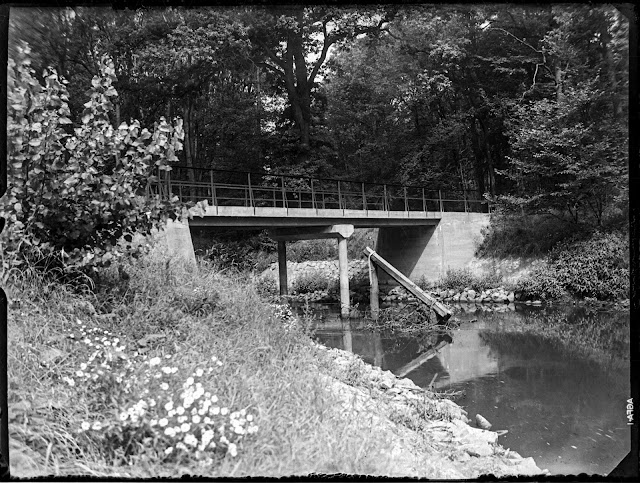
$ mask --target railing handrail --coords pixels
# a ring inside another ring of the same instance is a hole
[[[480,190],[451,188],[431,187],[410,184],[382,183],[330,178],[317,178],[306,176],[273,173],[264,171],[256,172],[214,168],[200,168],[178,165],[174,165],[171,170],[157,171],[149,181],[148,190],[156,185],[160,196],[177,194],[181,200],[211,199],[216,207],[220,204],[226,205],[230,202],[255,208],[258,203],[263,207],[266,200],[264,193],[272,193],[273,206],[286,208],[293,207],[303,208],[309,206],[314,209],[336,206],[342,210],[349,209],[393,211],[409,212],[445,212],[446,203],[464,203],[464,208],[456,204],[453,211],[469,212],[477,210],[470,208],[471,204],[476,207],[480,204],[491,212],[491,203],[481,196],[468,196],[473,193],[480,194]],[[263,184],[265,176],[273,178],[274,183]],[[302,181],[288,186],[287,179]],[[240,196],[230,196],[234,190],[240,190]],[[215,173],[226,173],[226,176],[220,176],[215,179]],[[196,172],[209,173],[209,176],[196,175]]]
[[[191,167],[182,165],[171,165],[172,170],[175,168],[198,171],[213,172],[219,172],[234,173],[240,175],[253,174],[263,176],[283,177],[292,179],[336,182],[355,183],[369,185],[383,186],[405,188],[423,188],[432,191],[443,190],[441,191],[468,192],[480,192],[480,190],[475,188],[462,189],[458,188],[444,188],[440,187],[428,188],[424,185],[414,184],[383,183],[377,182],[372,182],[360,180],[339,178],[322,178],[305,175],[298,175],[274,173],[266,171],[253,171],[212,168]],[[191,182],[188,180],[182,180],[180,181]]]

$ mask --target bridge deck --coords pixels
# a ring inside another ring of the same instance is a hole
[[[286,227],[302,227],[323,226],[339,224],[350,224],[357,228],[405,226],[428,226],[437,225],[440,220],[440,212],[363,210],[297,208],[263,207],[213,206],[209,206],[203,216],[196,215],[188,221],[191,227],[265,227],[269,228]]]
[[[485,212],[490,208],[479,192],[472,190],[442,190],[417,186],[368,183],[357,181],[326,179],[314,179],[303,176],[279,175],[212,169],[201,169],[173,166],[170,172],[159,172],[151,178],[147,189],[149,195],[176,196],[183,202],[197,202],[206,200],[210,205],[204,214],[194,216],[189,222],[190,226],[205,227],[307,227],[348,224],[358,228],[377,227],[436,225],[444,212]]]

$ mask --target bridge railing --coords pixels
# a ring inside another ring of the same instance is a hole
[[[452,211],[463,212],[490,212],[490,206],[477,190],[442,190],[410,185],[370,183],[348,180],[312,178],[301,176],[214,169],[191,168],[180,166],[173,166],[171,171],[161,171],[151,178],[147,190],[149,194],[158,194],[163,197],[178,196],[180,200],[196,202],[206,200],[213,206],[229,206],[326,209],[377,211],[432,212]]]

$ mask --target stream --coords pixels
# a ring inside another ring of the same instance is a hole
[[[476,414],[480,414],[493,424],[492,431],[509,430],[498,439],[502,446],[516,451],[524,457],[532,456],[540,468],[546,468],[553,474],[609,474],[630,450],[630,430],[626,418],[626,402],[630,392],[630,371],[628,338],[629,312],[592,310],[573,306],[548,306],[536,307],[517,305],[514,311],[480,311],[474,304],[459,304],[453,315],[460,323],[449,335],[451,340],[433,357],[424,362],[417,358],[431,347],[427,340],[402,334],[386,334],[363,330],[363,319],[340,320],[338,304],[311,303],[306,309],[297,305],[296,310],[312,315],[316,340],[329,347],[348,350],[360,355],[364,361],[413,380],[418,386],[427,387],[433,381],[434,390],[461,392],[453,400],[465,409],[473,426]],[[587,354],[569,350],[561,342],[562,335],[530,330],[532,326],[541,327],[560,319],[578,326],[586,334],[605,319],[615,328],[597,335],[608,338],[608,350]]]

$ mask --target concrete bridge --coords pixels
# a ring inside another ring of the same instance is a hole
[[[151,179],[148,186],[148,195],[178,196],[181,201],[208,202],[206,209],[181,226],[174,224],[169,229],[178,237],[188,238],[188,245],[193,249],[187,228],[212,229],[227,228],[266,229],[278,243],[280,294],[287,295],[286,242],[309,239],[336,238],[338,247],[342,315],[349,316],[349,306],[347,242],[356,228],[378,228],[376,251],[405,275],[417,283],[422,278],[433,282],[449,269],[463,268],[473,258],[476,241],[481,237],[481,229],[488,225],[490,207],[480,194],[472,190],[443,190],[412,185],[379,184],[337,179],[318,179],[300,176],[179,167],[173,167],[172,171],[163,171]],[[380,284],[390,283],[391,279],[381,271]]]

